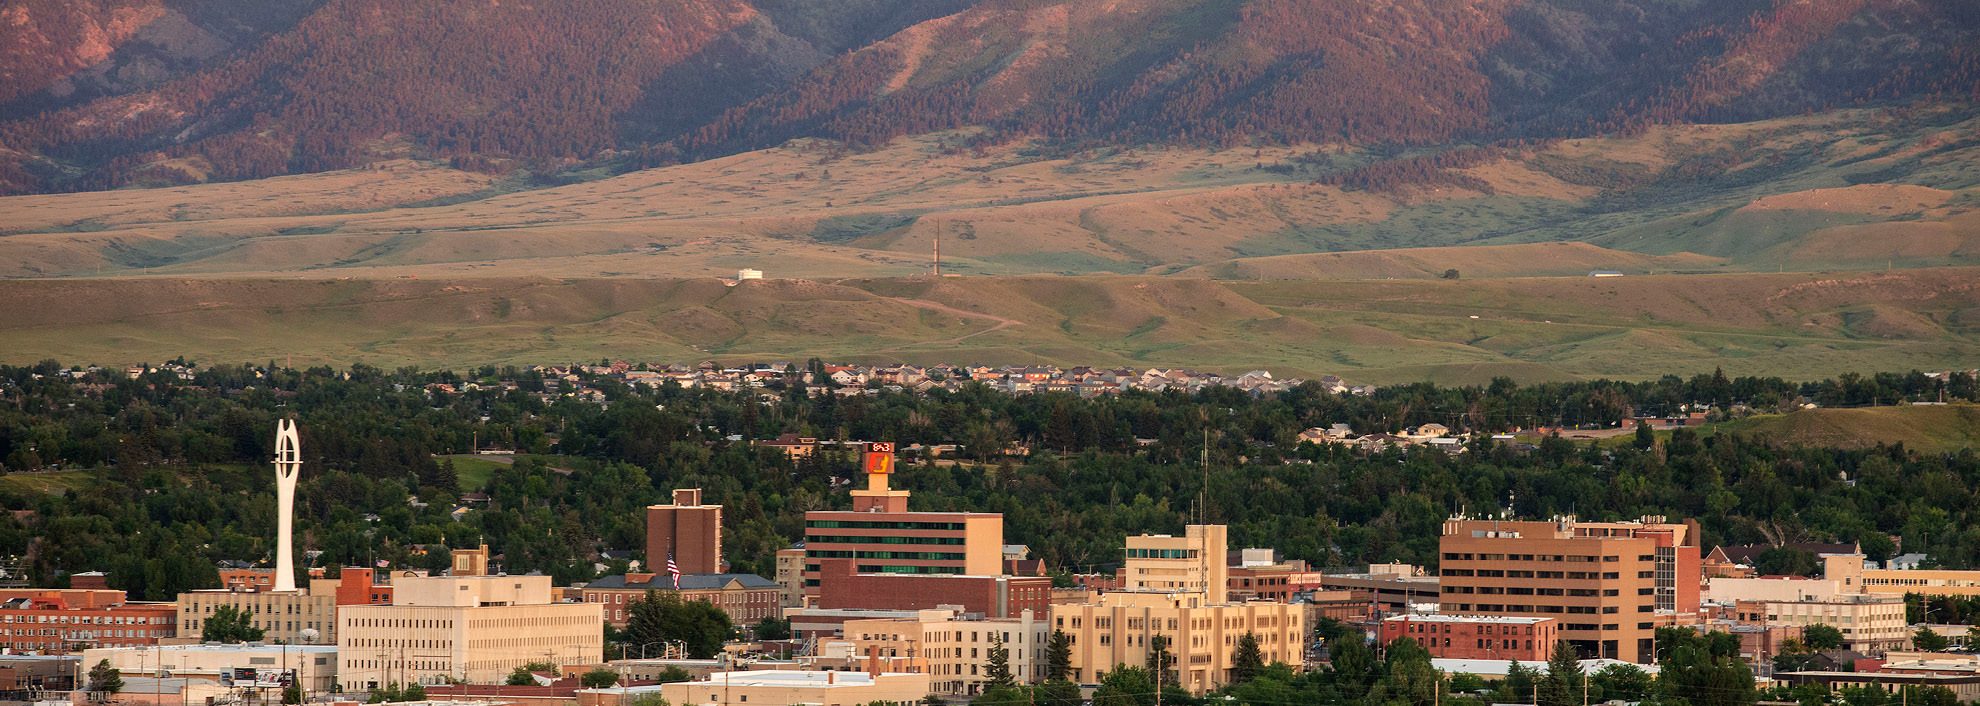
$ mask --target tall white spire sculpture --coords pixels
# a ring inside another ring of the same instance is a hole
[[[293,498],[300,469],[299,436],[293,419],[278,420],[276,439],[277,449],[274,461],[278,491],[278,530],[275,573],[273,590],[277,592],[296,592],[292,551]]]

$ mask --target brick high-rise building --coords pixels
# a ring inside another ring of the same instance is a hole
[[[1556,618],[1560,623],[1560,638],[1576,645],[1588,656],[1642,662],[1652,659],[1655,627],[1689,621],[1699,611],[1702,555],[1695,522],[1669,523],[1656,516],[1637,522],[1579,522],[1570,517],[1549,521],[1514,521],[1453,518],[1445,523],[1440,544],[1441,606],[1448,613]]]
[[[889,489],[888,479],[893,469],[892,444],[874,443],[866,454],[867,488],[852,491],[852,511],[813,511],[805,513],[805,582],[807,594],[817,595],[820,578],[820,562],[826,559],[854,559],[854,573],[999,575],[1003,567],[1003,517],[997,513],[943,512],[908,512],[909,491]]]
[[[655,505],[647,507],[647,543],[645,572],[666,573],[667,560],[672,557],[680,571],[685,574],[717,574],[723,572],[721,555],[722,505],[702,505],[701,489],[674,489],[672,505]]]

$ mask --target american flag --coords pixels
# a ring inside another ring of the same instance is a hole
[[[672,553],[670,553],[666,565],[667,571],[671,577],[674,588],[678,589],[681,573]]]

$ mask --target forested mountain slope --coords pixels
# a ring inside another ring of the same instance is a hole
[[[29,3],[9,9],[11,49],[0,57],[0,118],[0,189],[19,192],[247,178],[359,165],[383,155],[455,158],[465,167],[553,167],[591,159],[641,166],[727,154],[811,135],[870,145],[898,136],[965,126],[988,126],[988,137],[1042,136],[1061,143],[1349,142],[1363,145],[1421,144],[1594,134],[1658,123],[1752,119],[1924,95],[1972,99],[1980,74],[1980,10],[1966,0],[1521,0],[1342,2],[1327,0],[969,0],[807,3],[790,0],[578,0],[547,5],[469,1],[291,0],[287,2],[98,0],[87,4]]]

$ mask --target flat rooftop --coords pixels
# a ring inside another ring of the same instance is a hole
[[[279,654],[284,653],[334,655],[339,648],[335,645],[288,645],[263,643],[211,644],[197,644],[142,646],[107,648],[94,648],[109,651],[151,653],[161,651],[169,653],[212,653],[217,654],[258,653]]]
[[[1440,623],[1512,624],[1525,625],[1554,620],[1548,617],[1506,616],[1466,615],[1423,614],[1425,615],[1404,615],[1388,617],[1384,621],[1404,621]]]

